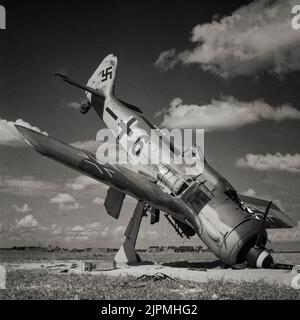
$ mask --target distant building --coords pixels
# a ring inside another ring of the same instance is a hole
[[[117,252],[119,250],[115,248],[107,248],[107,252],[111,252],[109,253],[113,252]]]
[[[29,247],[25,247],[25,250],[38,251],[39,251],[43,248],[40,247],[30,246]]]
[[[148,252],[199,252],[203,251],[203,250],[202,246],[198,245],[200,246],[178,246],[180,247],[174,246],[150,246],[147,251]]]

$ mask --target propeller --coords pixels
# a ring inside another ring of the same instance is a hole
[[[255,246],[256,248],[260,247],[261,242],[264,230],[265,230],[265,225],[268,214],[272,205],[272,201],[270,201],[266,209],[262,219],[260,228],[257,239],[256,238]]]
[[[265,229],[265,225],[268,214],[272,205],[272,201],[270,201],[267,206],[265,212],[261,221],[261,223],[258,235],[254,245],[249,251],[246,259],[250,266],[254,267],[255,268],[270,268],[273,263],[273,259],[269,252],[262,244],[262,239]]]

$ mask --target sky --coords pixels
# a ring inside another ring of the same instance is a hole
[[[67,247],[116,247],[122,243],[122,236],[136,203],[134,199],[127,197],[118,222],[106,214],[103,204],[107,190],[104,186],[40,155],[23,145],[13,127],[14,122],[35,128],[63,141],[82,145],[94,140],[99,129],[104,127],[94,111],[84,116],[77,110],[84,97],[83,92],[57,80],[52,74],[60,71],[81,82],[86,82],[105,56],[113,52],[119,59],[116,87],[117,97],[140,107],[149,120],[159,127],[198,128],[205,129],[205,155],[210,164],[226,177],[239,192],[276,201],[295,220],[300,220],[300,152],[299,148],[300,120],[300,31],[291,28],[293,1],[129,1],[100,2],[92,1],[52,1],[46,5],[40,1],[0,1],[6,9],[7,30],[0,30],[0,247],[24,245],[57,245]],[[149,217],[144,219],[136,246],[143,247],[150,245],[181,245],[184,241],[176,235],[162,216],[160,223],[150,227]],[[300,228],[286,231],[271,231],[271,240],[300,240]],[[198,244],[198,239],[194,238],[183,244]]]

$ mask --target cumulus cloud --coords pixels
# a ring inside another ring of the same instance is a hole
[[[104,205],[105,199],[97,197],[97,199],[96,197],[93,201],[94,204],[100,205]]]
[[[155,63],[155,65],[164,71],[166,71],[170,69],[173,69],[177,63],[178,62],[176,58],[176,50],[174,47],[173,49],[167,50],[161,53]]]
[[[59,204],[58,207],[60,211],[65,211],[65,212],[81,209],[84,207],[77,202],[73,204],[69,204],[61,203]]]
[[[15,221],[17,228],[35,228],[39,226],[39,224],[37,220],[31,215],[28,215],[23,218],[18,220],[17,218]]]
[[[21,219],[16,219],[13,225],[3,229],[0,222],[0,233],[2,229],[1,237],[12,246],[15,245],[34,245],[41,244],[46,246],[50,243],[70,247],[86,247],[103,246],[112,245],[119,246],[124,239],[125,226],[121,225],[113,225],[109,226],[103,225],[98,221],[85,223],[84,224],[64,225],[53,224],[48,226],[42,224],[35,218],[31,214]],[[145,241],[158,237],[158,232],[154,231],[149,231],[147,232],[142,232],[142,237]]]
[[[14,124],[22,126],[38,132],[47,135],[47,133],[46,132],[42,132],[39,128],[35,127],[24,121],[20,119],[19,119],[14,122],[5,120],[0,118],[0,145],[3,145],[15,147],[25,146],[24,141],[23,143],[23,138],[15,127]]]
[[[121,236],[123,236],[125,232],[126,228],[126,227],[123,226],[119,226],[115,228],[114,231],[114,235],[118,237]]]
[[[172,69],[178,62],[184,65],[197,64],[203,69],[225,78],[242,75],[256,75],[261,72],[266,71],[275,74],[282,75],[291,71],[300,70],[300,33],[291,27],[291,8],[297,2],[294,0],[260,0],[241,7],[228,16],[221,19],[216,18],[210,23],[200,24],[195,26],[192,31],[191,41],[194,45],[193,49],[188,50],[178,53],[173,49],[162,52],[154,65],[164,70]]]
[[[76,232],[80,232],[84,231],[84,227],[80,226],[82,225],[77,225],[73,227],[72,226],[72,231]]]
[[[159,235],[157,231],[153,230],[154,231],[150,230],[145,232],[142,231],[140,234],[140,238],[143,239],[157,239]]]
[[[71,195],[67,193],[59,193],[54,197],[49,200],[50,203],[60,204],[61,203],[71,203],[76,201],[74,197]]]
[[[250,124],[256,123],[265,120],[270,120],[278,122],[289,119],[300,120],[300,111],[287,104],[276,107],[273,107],[266,103],[260,100],[249,102],[243,102],[231,97],[223,97],[222,100],[212,100],[211,104],[200,106],[183,104],[182,98],[174,98],[168,107],[155,115],[158,116],[163,116],[162,127],[171,128],[200,128],[209,131],[226,129],[231,130]]]
[[[58,207],[60,211],[64,211],[66,212],[83,208],[84,207],[80,205],[73,196],[67,193],[59,193],[54,197],[49,200],[49,203],[58,204]]]
[[[124,233],[126,229],[126,227],[122,226],[118,226],[114,228],[105,227],[104,230],[101,231],[100,235],[101,239],[106,240],[119,240],[123,238]]]
[[[26,213],[32,211],[32,210],[27,203],[25,204],[24,205],[20,207],[16,205],[11,206],[18,212],[22,213]]]
[[[65,227],[54,225],[56,224],[52,225],[51,230],[51,234],[55,236],[61,240],[64,240],[68,242],[75,241],[85,241],[94,240],[98,238],[100,234],[102,229],[102,225],[98,222],[93,222],[95,223],[89,223],[82,225],[69,226]]]
[[[21,196],[44,196],[47,192],[51,192],[57,190],[58,185],[52,182],[39,180],[35,178],[30,176],[18,177],[4,176],[0,176],[0,192],[4,193],[13,194]]]
[[[102,239],[107,240],[110,238],[109,229],[107,226],[103,231],[102,230],[100,234]]]
[[[66,188],[75,191],[81,191],[86,189],[91,186],[98,185],[100,185],[101,184],[97,181],[96,180],[84,175],[80,175],[73,179],[70,179],[65,185]]]
[[[289,154],[283,155],[280,153],[275,154],[268,154],[264,155],[258,154],[246,154],[246,156],[237,160],[236,166],[242,168],[249,168],[260,171],[284,171],[292,173],[300,173],[300,154],[295,154],[293,155]]]

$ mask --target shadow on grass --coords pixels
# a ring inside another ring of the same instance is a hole
[[[169,263],[164,263],[161,265],[166,266],[180,268],[186,268],[193,269],[201,271],[201,270],[206,271],[206,269],[224,268],[225,267],[224,263],[220,260],[214,260],[216,261],[200,262],[178,261],[168,262]]]
[[[126,265],[130,266],[134,266],[149,265],[154,265],[155,263],[151,261],[141,261],[139,262],[130,262]]]

